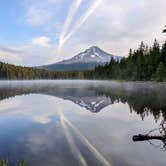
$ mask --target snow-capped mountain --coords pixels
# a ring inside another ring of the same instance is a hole
[[[64,64],[81,63],[93,63],[91,62],[98,63],[105,63],[110,61],[111,59],[112,58],[118,61],[118,60],[122,59],[118,56],[112,55],[107,53],[99,48],[100,47],[95,46],[91,47],[83,52],[82,52],[70,59],[62,61],[56,64]]]
[[[82,107],[94,113],[97,113],[101,111],[101,110],[109,105],[113,104],[110,98],[109,98],[105,96],[100,96],[88,97],[90,96],[82,97],[78,97],[68,96],[63,98],[66,100],[69,100],[73,102],[81,107]]]
[[[70,59],[64,60],[60,62],[53,64],[48,65],[40,67],[40,68],[44,68],[49,70],[66,71],[74,71],[89,70],[95,68],[95,66],[99,65],[103,65],[108,62],[113,58],[114,60],[119,61],[121,60],[121,57],[110,54],[107,53],[98,47],[96,46],[94,46],[87,49],[85,51],[78,54]]]
[[[95,90],[92,90],[87,88],[81,89],[73,88],[69,88],[63,89],[63,90],[59,88],[54,88],[56,89],[52,89],[49,91],[43,92],[43,94],[45,94],[58,97],[63,99],[66,100],[71,101],[76,104],[85,109],[94,113],[97,113],[101,111],[101,110],[109,105],[114,104],[111,99],[111,98],[104,95],[100,95],[95,92]]]

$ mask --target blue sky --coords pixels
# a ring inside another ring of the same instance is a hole
[[[166,12],[165,8],[166,4],[166,0],[141,0],[137,1],[131,0],[1,0],[0,9],[0,61],[29,66],[53,63],[61,60],[69,58],[89,47],[93,45],[96,45],[108,52],[117,55],[126,56],[128,52],[129,48],[136,48],[142,40],[149,44],[153,42],[154,38],[156,38],[161,42],[165,41],[165,36],[161,33],[162,29],[166,23]]]

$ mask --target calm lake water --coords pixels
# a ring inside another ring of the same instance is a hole
[[[8,156],[13,164],[21,160],[26,160],[30,166],[76,166],[80,165],[87,166],[151,166],[166,166],[166,141],[158,140],[139,141],[133,142],[133,136],[141,134],[147,134],[150,130],[154,130],[148,134],[153,135],[164,136],[164,127],[159,129],[160,125],[166,118],[166,84],[125,82],[121,83],[106,81],[61,81],[0,81],[0,158]]]

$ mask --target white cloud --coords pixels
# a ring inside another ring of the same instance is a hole
[[[94,12],[100,4],[102,1],[103,0],[95,0],[94,3],[92,3],[90,7],[85,12],[78,20],[74,25],[72,29],[66,36],[61,36],[63,37],[60,41],[60,45],[66,44],[64,43],[67,42],[73,35],[73,34],[77,32],[78,30],[86,21]],[[81,4],[81,1],[80,2]],[[72,16],[73,18],[73,15]]]
[[[39,37],[32,39],[31,44],[36,46],[47,47],[47,48],[51,47],[51,43],[50,45],[51,39],[50,38],[45,36],[40,36],[42,37]]]
[[[27,13],[26,15],[26,19],[27,23],[33,26],[39,26],[43,24],[48,21],[51,17],[51,13],[43,9],[38,8],[34,6],[33,6],[29,8]]]
[[[56,10],[55,5],[61,0],[46,0],[48,1],[42,0],[23,0],[22,4],[25,10],[25,21],[29,24],[27,25],[34,26],[42,26],[40,25],[48,24],[49,22],[55,14],[56,12]]]
[[[31,40],[27,39],[20,47],[21,52],[11,52],[0,49],[0,59],[11,63],[29,65],[39,65],[51,63],[71,57],[90,46],[97,45],[109,53],[127,56],[129,48],[137,48],[139,44],[142,40],[149,44],[153,42],[154,38],[157,38],[162,43],[165,39],[165,35],[161,33],[163,28],[166,23],[165,20],[166,12],[165,8],[166,4],[166,0],[141,0],[137,1],[131,0],[103,0],[93,13],[86,15],[86,11],[88,11],[88,7],[84,10],[85,12],[81,13],[82,10],[77,10],[77,5],[75,11],[68,20],[73,25],[69,26],[66,22],[67,28],[62,29],[70,7],[70,1],[66,0],[27,0],[23,0],[27,2],[24,4],[25,8],[24,16],[26,17],[26,22],[28,25],[32,25],[32,33],[39,37],[30,36]],[[60,36],[60,31],[62,36],[68,40],[65,44],[59,56],[58,54],[58,40]],[[89,1],[87,0],[88,3],[95,2],[95,0]],[[75,14],[79,17],[73,17]],[[81,20],[85,20],[82,24]]]
[[[5,63],[18,64],[22,64],[22,60],[23,52],[20,50],[15,49],[2,46],[0,46],[0,61],[7,62]]]
[[[65,37],[68,30],[73,20],[76,13],[80,6],[82,2],[82,0],[76,0],[75,2],[74,0],[70,7],[68,14],[66,18],[66,20],[62,29],[62,31],[59,38],[59,49],[62,47],[65,42]]]
[[[49,115],[41,114],[43,115],[34,116],[33,119],[35,122],[43,124],[47,124],[51,122],[51,117],[50,119]]]
[[[12,100],[2,100],[0,103],[0,114],[4,113],[8,111],[20,108],[22,105],[22,100],[18,99],[14,100],[10,99]]]
[[[137,48],[139,44],[142,40],[149,44],[156,38],[163,43],[165,37],[162,33],[162,28],[165,24],[165,20],[166,10],[165,11],[166,1],[164,0],[157,0],[159,1],[153,0],[149,1],[149,0],[134,1],[130,0],[103,0],[102,2],[93,15],[91,15],[83,26],[79,30],[71,39],[66,45],[68,48],[71,42],[74,45],[83,45],[88,47],[90,45],[97,45],[109,52],[112,53],[124,56],[127,55],[129,48]]]

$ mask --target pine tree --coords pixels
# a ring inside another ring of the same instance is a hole
[[[162,46],[161,53],[161,58],[162,62],[166,63],[166,40],[165,42]]]
[[[166,81],[166,67],[163,62],[160,62],[160,63],[155,74],[154,73],[153,79],[159,82]]]
[[[101,79],[105,78],[106,79],[117,79],[134,80],[138,80],[142,81],[146,80],[150,80],[153,78],[157,80],[164,80],[165,76],[164,77],[164,72],[166,65],[166,41],[161,48],[159,44],[156,39],[152,47],[147,46],[142,42],[137,50],[133,50],[131,49],[129,50],[129,54],[127,58],[123,58],[120,62],[111,59],[110,63],[108,63],[104,66],[97,67],[94,71],[91,72],[91,75],[96,76],[92,78],[97,78]]]
[[[165,30],[164,28],[163,33],[166,33],[166,29]],[[166,25],[165,26],[166,28]]]

